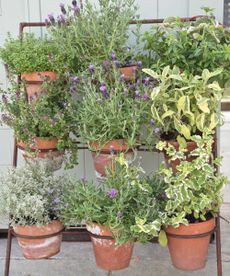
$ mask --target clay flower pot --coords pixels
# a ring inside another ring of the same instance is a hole
[[[107,168],[111,164],[114,157],[118,154],[125,151],[125,155],[127,159],[132,158],[133,154],[133,153],[132,149],[130,152],[129,147],[123,139],[119,139],[117,140],[113,140],[109,142],[102,146],[101,146],[95,142],[90,142],[90,146],[92,150],[92,154],[95,170],[96,175],[98,179],[105,177],[106,173],[106,166]]]
[[[63,224],[59,221],[55,220],[47,225],[41,226],[21,226],[17,225],[13,226],[13,229],[16,234],[26,236],[33,237],[38,236],[40,237],[57,233],[58,234],[51,237],[35,239],[35,238],[31,239],[27,238],[17,237],[18,242],[21,249],[25,258],[30,259],[42,259],[51,257],[59,253],[62,239],[62,233],[60,232],[63,228]]]
[[[177,172],[177,169],[176,169],[179,164],[180,166],[180,160],[178,159],[174,160],[170,160],[170,158],[166,153],[166,151],[163,151],[164,156],[167,166],[172,168],[174,174],[178,173]],[[188,155],[197,148],[197,146],[196,142],[192,141],[188,142],[187,143],[187,148],[186,157],[186,161],[190,162],[196,158]],[[179,149],[179,143],[177,141],[173,140],[170,140],[166,142],[171,145],[178,151]]]
[[[61,168],[63,162],[64,150],[57,150],[58,139],[56,138],[49,139],[47,138],[43,138],[37,137],[36,139],[35,137],[33,144],[29,145],[29,150],[30,148],[31,152],[27,151],[28,146],[22,141],[17,142],[17,146],[18,145],[20,149],[24,150],[23,156],[26,161],[35,161],[39,159],[40,161],[48,159],[50,163],[53,170],[57,170]]]
[[[130,241],[122,245],[118,246],[115,245],[115,241],[112,237],[112,233],[106,226],[102,226],[98,224],[94,223],[87,223],[87,230],[92,233],[91,238],[97,266],[103,269],[108,271],[112,271],[124,269],[129,266],[132,255],[134,243]],[[111,237],[111,239],[100,238],[100,236]]]
[[[127,66],[119,68],[120,73],[124,75],[124,80],[127,81],[135,81],[136,77],[137,69],[138,71],[138,66],[136,65],[129,65],[131,66]]]
[[[204,268],[206,263],[208,253],[208,249],[212,230],[215,228],[215,219],[213,218],[204,222],[189,224],[188,226],[184,225],[180,225],[179,228],[167,227],[165,230],[167,235],[168,241],[168,246],[171,257],[172,262],[175,267],[182,270],[187,271],[192,271]],[[199,236],[191,238],[185,236],[192,235],[199,235],[204,234],[203,236]]]
[[[22,80],[26,81],[25,82],[27,95],[28,95],[28,100],[30,103],[35,102],[44,91],[41,86],[42,86],[43,83],[45,78],[49,79],[50,81],[54,81],[58,78],[56,73],[55,72],[51,72],[47,71],[46,72],[42,72],[26,73],[22,73],[21,76]]]

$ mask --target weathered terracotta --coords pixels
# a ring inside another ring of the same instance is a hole
[[[137,69],[138,71],[138,66],[136,65],[130,65],[132,66],[127,66],[119,68],[120,73],[124,75],[124,80],[127,81],[135,81],[136,77]]]
[[[115,240],[111,239],[100,239],[99,237],[95,237],[91,236],[91,239],[95,256],[97,266],[103,269],[108,271],[112,271],[124,269],[129,266],[132,255],[134,243],[130,241],[122,245],[118,246],[115,245]],[[112,234],[109,228],[100,225],[95,223],[87,223],[87,229],[89,232],[99,236],[107,236],[112,237]]]
[[[57,235],[52,237],[39,239],[29,239],[17,237],[18,242],[22,250],[24,257],[28,259],[42,259],[51,257],[59,253],[62,239],[62,232]],[[43,236],[53,234],[58,232],[63,229],[63,224],[59,221],[55,220],[47,225],[43,226],[25,226],[13,225],[13,229],[15,233],[20,235],[35,236]]]
[[[30,162],[33,161],[38,161],[38,158],[40,161],[45,160],[49,160],[52,170],[57,170],[61,168],[63,162],[64,156],[64,150],[57,150],[57,146],[58,140],[55,138],[50,139],[40,138],[34,138],[34,143],[29,146],[30,149],[34,151],[35,149],[35,152],[30,152],[26,150],[27,146],[22,140],[17,143],[20,148],[24,150],[23,156],[25,160]],[[48,150],[44,152],[38,150]]]
[[[132,158],[134,152],[130,151],[129,152],[129,147],[122,138],[117,140],[114,140],[109,142],[102,146],[100,146],[95,142],[91,142],[90,145],[91,149],[96,151],[92,151],[92,155],[95,169],[96,175],[99,178],[103,178],[106,174],[106,167],[110,166],[112,163],[113,158],[118,154],[122,152],[125,152],[125,156],[127,159]]]
[[[48,78],[50,81],[54,81],[57,80],[57,73],[48,71],[44,72],[40,72],[26,73],[22,73],[21,78],[25,81],[26,87],[26,91],[28,96],[28,100],[31,104],[31,102],[35,102],[44,91],[41,87],[44,81],[44,78]]]
[[[195,235],[209,232],[213,230],[215,226],[215,219],[213,218],[204,222],[189,224],[188,226],[184,225],[180,225],[179,228],[167,227],[165,230],[167,234],[168,242],[168,246],[171,257],[172,262],[175,267],[182,270],[187,271],[192,271],[204,268],[205,267],[208,253],[208,250],[211,234],[203,237],[191,238],[179,238],[170,236],[169,234],[183,235],[187,236],[188,235]]]
[[[163,151],[164,156],[167,166],[171,167],[173,171],[174,174],[177,173],[177,169],[176,169],[179,164],[180,166],[180,160],[178,159],[174,160],[170,160],[170,158],[166,153],[166,151]],[[196,157],[189,156],[190,153],[197,148],[197,144],[193,141],[189,141],[191,142],[187,142],[187,148],[186,157],[186,161],[190,162],[196,158]],[[171,145],[178,151],[179,149],[179,144],[178,142],[174,140],[171,140],[166,142]]]

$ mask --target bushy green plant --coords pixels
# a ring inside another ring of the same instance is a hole
[[[194,75],[201,75],[203,70],[207,69],[210,71],[214,71],[219,68],[223,69],[222,74],[218,75],[217,78],[221,85],[225,84],[229,79],[230,57],[230,29],[225,27],[217,22],[211,12],[207,9],[207,17],[201,18],[194,22],[181,22],[181,20],[177,18],[167,18],[164,23],[159,25],[153,26],[152,29],[144,34],[145,51],[147,51],[147,64],[155,71],[159,71],[166,66],[177,66],[181,70]]]
[[[218,70],[211,72],[207,69],[204,69],[201,76],[194,76],[185,72],[181,73],[179,67],[173,67],[172,69],[167,65],[159,75],[157,73],[149,69],[143,69],[143,71],[158,80],[159,84],[153,90],[151,95],[152,103],[151,109],[153,118],[159,126],[164,134],[173,134],[173,139],[179,134],[188,140],[190,139],[191,135],[201,133],[208,129],[210,131],[215,129],[222,121],[220,116],[219,105],[223,91],[216,80],[215,82],[212,78],[219,75],[222,71]]]
[[[63,207],[61,211],[61,215],[66,224],[75,224],[80,222],[84,219],[87,222],[95,222],[99,224],[108,226],[111,230],[117,243],[121,244],[131,240],[146,241],[154,236],[158,236],[161,225],[160,213],[158,212],[160,199],[156,196],[155,186],[158,186],[158,179],[153,177],[147,178],[143,174],[143,170],[138,166],[129,165],[123,154],[115,159],[112,165],[112,169],[108,170],[106,179],[98,187],[93,183],[82,181],[76,182],[76,179],[72,183],[72,188],[65,191],[64,196]],[[141,221],[152,221],[150,233],[140,233],[135,224]]]
[[[44,225],[55,219],[59,219],[59,212],[60,204],[63,193],[64,187],[67,183],[64,178],[65,177],[55,176],[50,173],[48,164],[43,164],[38,163],[34,164],[26,164],[25,166],[14,169],[10,169],[7,173],[1,175],[0,182],[1,186],[0,197],[0,212],[5,215],[6,214],[10,214],[10,223],[20,225]]]
[[[216,166],[221,166],[221,158],[214,159],[212,155],[213,145],[213,137],[204,133],[203,136],[192,136],[191,140],[197,143],[197,148],[190,153],[190,156],[195,158],[190,162],[186,160],[186,151],[182,144],[179,152],[171,145],[169,145],[165,142],[159,142],[157,148],[160,150],[165,150],[172,160],[179,159],[180,163],[177,167],[177,172],[173,173],[172,168],[166,168],[163,163],[159,172],[167,186],[165,191],[167,199],[166,200],[165,213],[162,217],[162,221],[166,226],[170,225],[177,228],[181,224],[185,224],[202,221],[205,221],[209,212],[213,217],[218,213],[222,200],[221,190],[227,182],[226,176],[218,172]]]
[[[114,64],[108,61],[102,66],[96,67],[90,65],[91,72],[85,75],[77,86],[77,93],[83,96],[77,105],[74,118],[78,127],[76,131],[84,142],[90,142],[94,141],[102,146],[109,141],[116,139],[122,139],[126,140],[130,147],[137,146],[140,142],[140,133],[144,127],[146,131],[146,140],[149,144],[154,142],[160,129],[156,129],[151,119],[150,106],[151,108],[150,94],[155,84],[146,79],[146,80],[139,79],[135,82],[128,83],[124,81],[124,76],[120,74]]]
[[[25,33],[22,38],[20,37],[15,39],[8,35],[4,45],[0,50],[0,57],[4,63],[8,66],[10,72],[16,74],[37,72],[48,71],[56,71],[57,68],[53,58],[57,56],[57,49],[55,44],[49,39],[47,37],[43,38],[36,38],[34,34]]]
[[[102,62],[102,61],[110,58],[113,52],[117,53],[118,59],[123,62],[133,54],[129,51],[127,43],[129,35],[128,33],[129,21],[134,19],[136,9],[134,0],[99,0],[97,5],[91,4],[90,1],[85,1],[83,10],[82,8],[81,10],[75,1],[72,6],[65,7],[64,5],[60,5],[61,7],[62,14],[55,19],[51,13],[48,17],[47,22],[49,33],[52,39],[58,47],[60,55],[57,56],[60,64],[59,69],[63,72],[67,71],[75,74],[86,69],[89,63],[97,64]]]
[[[38,137],[45,138],[58,138],[58,143],[57,148],[60,150],[65,149],[70,154],[67,161],[67,165],[76,164],[77,160],[77,147],[75,143],[75,139],[70,137],[70,134],[73,128],[71,117],[72,108],[71,103],[71,95],[67,87],[66,83],[61,80],[54,82],[47,82],[43,84],[44,92],[34,103],[28,103],[24,89],[21,85],[14,84],[13,88],[10,88],[8,93],[2,92],[2,100],[1,109],[2,113],[1,122],[7,125],[14,130],[15,135],[18,141],[23,141],[28,147],[28,151],[30,145],[34,143],[34,138]]]

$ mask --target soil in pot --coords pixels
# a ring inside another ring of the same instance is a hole
[[[134,243],[130,241],[122,245],[118,246],[115,245],[115,240],[112,239],[112,233],[107,227],[99,225],[95,223],[87,224],[87,230],[94,235],[91,235],[91,238],[97,266],[105,270],[110,271],[121,270],[126,268],[129,266],[132,255]],[[111,239],[100,238],[100,236],[111,237]]]
[[[63,224],[59,221],[55,220],[50,223],[46,225],[42,226],[21,226],[17,225],[13,226],[13,229],[16,234],[20,235],[33,237],[38,236],[40,237],[57,233],[58,234],[51,237],[44,238],[33,239],[17,237],[18,242],[21,249],[25,258],[30,259],[42,259],[51,257],[59,253],[61,245],[62,237],[62,233],[59,232],[63,229]]]
[[[104,146],[100,147],[97,143],[93,142],[90,143],[90,147],[96,151],[92,151],[92,155],[95,169],[96,177],[99,179],[105,177],[106,173],[106,167],[110,166],[112,163],[113,158],[117,156],[117,154],[122,153],[120,152],[125,152],[125,157],[128,159],[132,159],[134,154],[133,150],[129,150],[129,147],[122,138],[118,140],[114,140],[105,144]]]
[[[165,228],[168,240],[168,246],[172,262],[175,267],[181,270],[188,271],[192,271],[201,269],[205,267],[207,259],[208,253],[208,249],[212,230],[215,228],[215,219],[211,218],[204,222],[191,223],[187,226],[185,225],[181,225],[177,228],[169,227]],[[193,237],[189,238],[190,235],[197,235],[197,237]],[[198,235],[205,234],[202,236]]]
[[[22,80],[26,81],[25,82],[27,95],[28,95],[28,100],[30,103],[34,103],[39,98],[42,93],[46,93],[45,92],[42,88],[42,85],[45,79],[47,79],[51,81],[55,81],[58,78],[56,73],[47,71],[48,72],[41,72],[27,73],[23,73],[21,76]]]

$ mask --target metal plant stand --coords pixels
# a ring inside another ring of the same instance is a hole
[[[63,241],[76,242],[81,242],[90,241],[90,235],[83,224],[72,228],[66,229],[63,233]],[[220,219],[219,214],[216,218],[216,226],[212,233],[216,233],[216,247],[217,269],[217,276],[222,276],[222,271],[221,248],[221,242]],[[6,256],[5,261],[5,267],[4,276],[9,276],[10,270],[10,266],[12,246],[12,241],[13,237],[20,237],[13,230],[13,228],[9,225],[8,229],[7,240]],[[22,22],[19,26],[19,32],[21,36],[25,27],[43,27],[47,24],[43,22]],[[131,24],[153,24],[162,23],[164,19],[148,19],[146,20],[134,20],[129,23]],[[13,161],[13,166],[17,168],[18,152],[20,148],[17,143],[16,138],[14,142]],[[203,16],[197,16],[193,17],[189,17],[181,18],[181,21],[186,22],[194,21],[198,18]],[[217,137],[216,135],[215,140],[214,156],[217,156]],[[138,147],[138,151],[148,151],[144,146]],[[88,149],[88,147],[83,145],[84,146],[79,146],[79,149]],[[31,236],[23,236],[23,238],[31,239]],[[108,271],[108,275],[112,275],[112,271]],[[36,238],[44,238],[44,236],[40,237],[33,237]],[[187,238],[194,238],[192,235]],[[42,152],[47,150],[41,150]],[[85,168],[84,171],[85,174]]]

